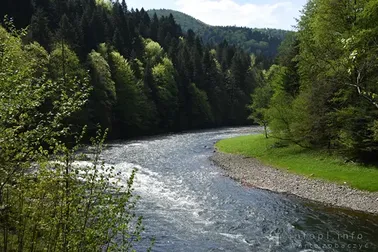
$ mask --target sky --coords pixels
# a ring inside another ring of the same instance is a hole
[[[280,29],[293,30],[296,23],[295,18],[300,17],[300,11],[308,0],[220,0],[126,0],[129,9],[134,8],[142,9],[142,6],[145,10],[152,9],[171,9],[183,12],[192,16],[210,25],[234,26],[239,26],[255,28],[276,28]]]

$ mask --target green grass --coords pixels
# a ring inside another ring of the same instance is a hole
[[[291,172],[303,175],[322,179],[342,184],[345,182],[350,186],[359,189],[369,191],[378,191],[378,167],[369,167],[358,164],[350,163],[346,164],[341,158],[319,151],[311,150],[292,145],[285,147],[273,147],[277,140],[271,138],[267,139],[262,135],[251,135],[222,140],[216,144],[218,150],[226,153],[241,154],[245,156],[256,158],[266,164]]]

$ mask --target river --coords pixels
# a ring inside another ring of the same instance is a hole
[[[378,251],[378,219],[374,216],[328,207],[292,196],[246,187],[224,175],[223,171],[209,160],[214,150],[214,143],[221,139],[260,132],[261,128],[228,128],[159,136],[130,141],[110,143],[102,155],[105,161],[122,173],[130,170],[132,166],[138,168],[135,190],[141,197],[137,207],[137,213],[143,215],[145,228],[144,237],[156,237],[156,242],[153,251],[188,251],[192,252],[211,251],[329,251]],[[143,240],[139,246],[138,251],[146,247],[147,240]]]

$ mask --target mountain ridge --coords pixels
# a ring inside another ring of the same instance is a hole
[[[197,19],[190,15],[183,12],[178,11],[170,9],[166,9],[162,8],[164,9],[153,9],[147,10],[147,12],[152,19],[153,16],[155,12],[160,19],[163,16],[170,16],[168,15],[172,13],[172,14],[175,18],[176,22],[178,22],[179,21],[177,19],[181,16],[186,18],[192,22],[195,24],[191,24],[187,23],[181,18],[180,19],[181,22],[179,23],[183,30],[185,32],[191,28],[194,32],[198,32],[198,28],[205,27],[210,27],[213,25],[210,25],[198,19]],[[198,27],[197,29],[195,28]]]
[[[219,44],[226,41],[230,44],[241,48],[248,53],[252,53],[258,56],[263,55],[272,59],[276,57],[278,52],[278,48],[286,36],[290,31],[280,29],[264,28],[253,28],[233,26],[216,26],[210,25],[185,13],[179,11],[168,9],[153,9],[146,11],[152,19],[155,13],[158,18],[172,14],[175,20],[182,28],[185,33],[190,29],[192,30],[201,37],[204,43],[209,44]]]

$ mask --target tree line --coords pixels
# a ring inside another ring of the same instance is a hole
[[[273,136],[309,148],[315,148],[340,153],[349,160],[370,162],[377,161],[378,153],[378,95],[378,75],[376,70],[378,65],[377,55],[378,51],[377,41],[378,1],[374,0],[343,0],[339,1],[317,0],[312,0],[307,3],[298,24],[298,32],[289,35],[281,46],[277,63],[264,73],[264,84],[255,89],[251,106],[253,111],[252,116],[262,124],[269,127]]]
[[[274,59],[277,55],[277,50],[282,41],[285,37],[288,31],[277,29],[267,29],[269,28],[261,29],[244,27],[228,26],[214,26],[208,25],[199,20],[178,11],[162,9],[157,10],[153,9],[148,11],[151,18],[155,13],[159,17],[173,15],[177,23],[181,26],[184,31],[191,29],[197,34],[199,35],[205,44],[212,44],[216,45],[221,43],[225,40],[231,44],[240,47],[245,51],[262,58],[260,60],[264,62],[264,67],[267,68],[271,65]]]
[[[18,28],[28,25],[27,33],[23,39],[25,45],[33,43],[40,52],[35,54],[36,60],[47,64],[44,73],[52,77],[59,76],[62,70],[58,63],[48,58],[54,55],[61,55],[64,47],[64,60],[67,66],[65,70],[68,78],[89,79],[90,95],[84,108],[66,121],[80,129],[83,125],[88,125],[88,131],[94,133],[98,123],[104,128],[108,128],[111,138],[122,138],[140,135],[199,128],[229,125],[239,125],[248,123],[247,117],[249,112],[245,105],[251,102],[250,94],[262,77],[262,60],[249,55],[241,49],[224,42],[211,46],[203,43],[200,37],[191,30],[184,33],[171,15],[158,18],[155,14],[151,19],[145,9],[129,10],[125,1],[79,0],[41,0],[23,1],[19,0],[8,2],[0,14],[8,14]],[[23,12],[18,12],[19,2],[23,2]]]

